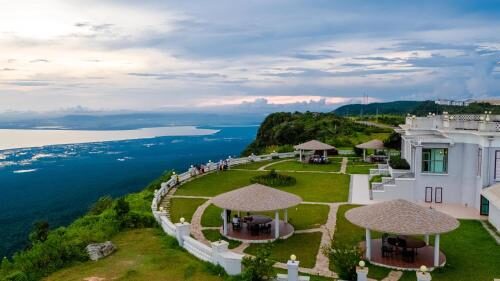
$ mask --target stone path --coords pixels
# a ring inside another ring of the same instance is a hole
[[[352,176],[351,174],[349,201],[352,204],[360,204],[362,205],[371,204],[374,202],[370,200],[369,179],[369,175],[353,174]]]
[[[207,240],[203,234],[202,230],[203,230],[201,223],[201,219],[204,212],[207,207],[211,204],[211,200],[207,200],[207,201],[198,207],[192,217],[191,224],[191,233],[194,238],[199,241],[205,244],[210,245],[210,241]]]
[[[389,275],[380,281],[397,281],[402,277],[403,273],[402,271],[392,271],[388,274]]]
[[[347,157],[343,157],[342,160],[341,164],[340,173],[341,173],[345,174],[347,169],[348,158]]]
[[[257,170],[260,171],[265,171],[267,167],[271,166],[275,164],[285,162],[295,160],[293,159],[285,159],[287,160],[283,160],[270,163],[267,164],[258,168]]]
[[[246,248],[250,246],[250,244],[246,242],[245,242],[243,243],[242,243],[237,247],[233,249],[232,250],[232,251],[240,254],[247,255],[244,251]]]
[[[207,200],[212,198],[213,197],[203,196],[195,196],[179,195],[171,195],[170,198],[178,198],[195,199],[207,199]]]

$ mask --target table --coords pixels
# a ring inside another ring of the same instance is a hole
[[[259,225],[262,224],[266,224],[272,221],[272,218],[268,217],[269,216],[259,215],[254,215],[250,217],[252,217],[252,220],[247,220],[246,223],[249,224],[255,224]]]

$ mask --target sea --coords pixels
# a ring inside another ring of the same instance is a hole
[[[86,213],[93,202],[105,195],[116,197],[143,189],[147,184],[168,170],[183,172],[191,165],[205,163],[209,160],[216,161],[232,156],[236,158],[255,137],[259,126],[232,126],[176,127],[130,130],[96,131],[69,131],[54,129],[20,130],[0,131],[0,256],[9,256],[28,245],[28,235],[34,222],[41,220],[47,220],[52,228],[69,224],[76,218]]]

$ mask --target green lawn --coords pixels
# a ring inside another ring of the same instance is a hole
[[[300,262],[301,267],[311,268],[314,267],[321,240],[321,232],[314,232],[312,233],[294,234],[293,236],[285,240],[279,240],[272,243],[273,247],[271,252],[271,259],[285,263],[289,260],[290,255],[295,254]],[[243,252],[250,254],[255,255],[258,248],[264,246],[261,244],[252,244]]]
[[[370,170],[377,167],[377,165],[373,164],[358,164],[352,165],[352,164],[348,162],[347,168],[346,172],[349,174],[369,174]]]
[[[175,223],[179,221],[181,217],[184,217],[187,222],[191,222],[192,217],[197,208],[201,205],[207,200],[203,199],[177,198],[172,198],[170,202],[170,217],[171,221]]]
[[[239,241],[228,239],[221,235],[219,230],[205,229],[207,230],[202,230],[203,234],[207,240],[211,241],[212,242],[222,240],[229,242],[228,248],[231,249],[233,249],[237,247],[242,243]]]
[[[338,162],[331,162],[327,164],[314,164],[304,163],[294,160],[289,160],[291,161],[282,162],[274,164],[266,168],[268,170],[274,169],[284,171],[322,171],[335,172],[339,172],[341,164]]]
[[[278,189],[301,196],[304,201],[321,202],[346,202],[348,198],[350,175],[334,174],[302,173],[288,172],[286,174],[295,177],[297,181],[296,185],[288,187],[280,187]],[[232,190],[249,185],[251,177],[262,174],[264,172],[250,171],[227,171],[225,172],[215,173],[201,177],[197,179],[187,183],[179,188],[176,194],[182,195],[214,196]]]
[[[326,223],[329,211],[329,207],[325,205],[318,205],[302,204],[298,206],[288,209],[288,214],[289,222],[293,225],[296,230],[318,228]],[[203,214],[201,224],[205,227],[216,227],[221,226],[222,222],[221,215],[222,210],[213,205],[210,205]],[[270,212],[264,214],[274,218],[274,213]],[[283,218],[283,212],[280,212],[280,218]]]
[[[500,247],[488,234],[479,221],[467,220],[460,220],[460,226],[457,230],[441,236],[441,249],[447,257],[447,264],[444,268],[436,270],[432,274],[433,280],[443,281],[466,280],[491,280],[500,277]],[[334,236],[334,244],[339,243],[347,243],[353,245],[364,240],[364,229],[356,226],[347,221],[344,216],[346,211],[357,206],[353,205],[342,205],[338,209],[336,230]],[[369,276],[373,278],[378,278],[387,275],[389,270],[373,266],[370,266]],[[406,272],[401,280],[415,280],[415,272]],[[380,237],[380,233],[372,232],[372,237],[376,238]]]
[[[268,160],[256,162],[253,162],[245,164],[237,165],[233,167],[236,169],[241,169],[256,170],[261,167],[268,164],[279,161],[281,161],[284,159],[275,159],[273,160]]]
[[[181,280],[204,281],[210,281],[223,280],[222,278],[212,275],[206,271],[205,264],[177,246],[177,241],[173,238],[167,236],[158,229],[138,229],[120,233],[111,239],[118,249],[114,254],[102,260],[79,263],[75,265],[61,270],[44,279],[46,281],[80,281],[92,277],[103,278],[103,280],[144,281],[157,280],[174,281]]]

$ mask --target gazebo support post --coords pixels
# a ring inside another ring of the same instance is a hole
[[[280,230],[279,229],[279,212],[280,211],[276,210],[275,215],[275,239],[278,239],[279,237]]]
[[[429,245],[429,236],[427,233],[424,237],[426,245]]]
[[[365,233],[366,239],[366,258],[369,262],[371,259],[371,233],[369,229],[366,229],[366,235]]]
[[[366,162],[366,149],[363,149],[363,161]]]
[[[288,212],[286,208],[284,211],[284,222],[287,223],[288,223]]]
[[[228,234],[228,230],[227,213],[227,209],[224,209],[223,212],[223,231],[224,235],[227,235]]]
[[[323,158],[327,158],[327,150],[324,150],[323,156],[325,157]]]
[[[434,250],[434,266],[437,267],[439,266],[439,262],[440,250],[439,251],[440,243],[440,235],[438,234],[435,235]]]

